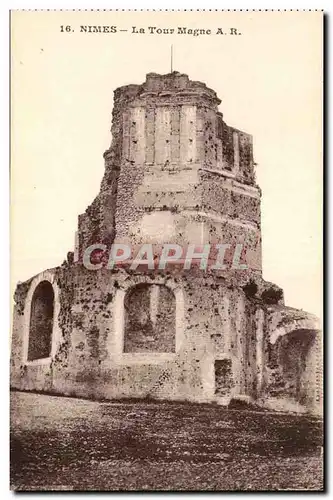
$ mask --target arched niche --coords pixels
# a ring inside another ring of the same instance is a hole
[[[176,346],[176,303],[175,296],[172,290],[164,285],[157,284],[139,283],[128,289],[124,298],[124,353],[133,353],[156,352],[171,353],[175,352]]]
[[[60,310],[60,302],[59,298],[60,292],[53,273],[47,270],[34,277],[31,283],[26,299],[24,313],[22,335],[22,360],[24,364],[41,364],[50,363],[56,354],[61,337],[61,330],[58,323],[58,318]]]
[[[50,358],[52,346],[52,338],[54,315],[54,293],[53,288],[50,282],[45,280],[39,283],[35,289],[32,297],[30,315],[28,352],[27,359],[29,361],[33,361],[39,359]]]
[[[280,379],[280,383],[283,388],[283,396],[293,400],[305,406],[313,407],[320,402],[321,384],[321,379],[322,367],[320,337],[317,330],[303,329],[291,331],[277,340],[274,350],[274,357],[276,366],[279,366]]]

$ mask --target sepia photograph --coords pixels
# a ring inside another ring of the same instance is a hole
[[[10,15],[11,53],[11,296],[12,324],[10,340],[10,488],[15,491],[206,491],[324,491],[323,390],[323,47],[324,16],[322,11],[24,11],[16,10]]]

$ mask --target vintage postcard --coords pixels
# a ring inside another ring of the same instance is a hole
[[[11,489],[18,491],[228,491],[323,490],[323,336],[322,331],[323,11],[86,11],[12,11],[11,18],[11,270],[13,305],[11,346]]]

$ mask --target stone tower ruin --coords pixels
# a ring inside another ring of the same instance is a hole
[[[16,289],[11,362],[11,383],[13,388],[100,399],[144,398],[226,403],[238,399],[279,410],[322,412],[322,339],[318,320],[310,314],[285,306],[282,289],[262,278],[260,204],[261,192],[255,180],[252,139],[249,134],[227,125],[218,107],[221,102],[214,91],[201,82],[191,81],[187,75],[174,72],[166,75],[148,74],[143,85],[129,85],[115,89],[112,119],[112,143],[104,154],[105,172],[97,197],[79,218],[74,250],[61,266],[45,271],[18,285]],[[115,243],[126,243],[132,246],[151,243],[158,247],[168,243],[204,245],[218,243],[243,246],[246,250],[246,269],[201,270],[197,266],[184,271],[178,268],[145,270],[124,266],[110,270],[101,264],[97,269],[87,269],[83,264],[84,251],[92,244],[108,248]]]

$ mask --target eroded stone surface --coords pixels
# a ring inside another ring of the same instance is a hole
[[[78,221],[75,250],[61,266],[47,271],[17,286],[12,342],[11,383],[14,388],[96,398],[147,397],[196,401],[228,401],[233,398],[257,401],[280,409],[282,401],[290,401],[289,410],[300,407],[305,411],[320,412],[322,405],[322,349],[318,321],[313,316],[284,306],[283,291],[277,286],[263,280],[261,269],[260,187],[256,186],[251,135],[226,125],[218,108],[220,101],[214,91],[184,75],[175,72],[167,75],[148,74],[145,84],[124,86],[116,90],[112,118],[112,144],[105,154],[105,172],[98,195]],[[111,271],[105,268],[89,271],[82,264],[83,253],[89,244],[102,243],[109,247],[113,242],[138,244],[187,243],[244,243],[248,270],[200,271],[197,267],[187,271],[176,269],[144,271],[132,271],[127,267]],[[36,325],[31,311],[35,306],[33,294],[41,280],[48,280],[55,291],[52,338],[49,356],[37,353],[29,360],[29,333]]]

